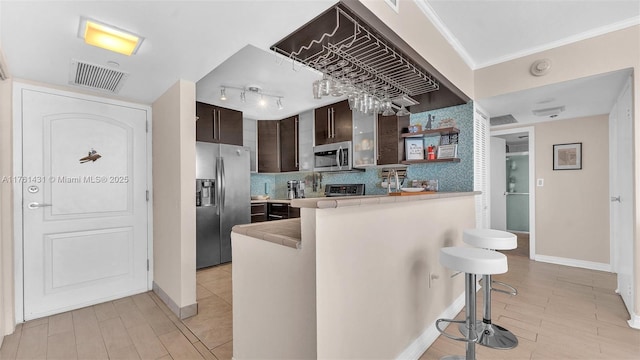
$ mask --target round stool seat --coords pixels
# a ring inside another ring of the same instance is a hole
[[[467,229],[463,231],[463,240],[465,243],[475,247],[496,250],[511,250],[517,248],[517,236],[509,232],[491,229]]]
[[[440,250],[439,260],[442,265],[453,270],[471,274],[485,274],[489,275],[506,273],[508,268],[506,255],[497,252],[479,248],[459,247],[445,247]]]

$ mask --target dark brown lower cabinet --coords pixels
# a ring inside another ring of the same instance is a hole
[[[300,209],[295,207],[291,207],[288,203],[273,203],[269,202],[268,205],[268,220],[279,220],[293,218],[300,218]]]
[[[251,223],[254,223],[267,221],[267,203],[252,203],[251,206]]]

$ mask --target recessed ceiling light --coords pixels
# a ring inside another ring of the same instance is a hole
[[[144,38],[132,33],[92,19],[81,17],[78,33],[79,37],[84,39],[87,44],[95,46],[122,54],[129,56],[136,53]]]

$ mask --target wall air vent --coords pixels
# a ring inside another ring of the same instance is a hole
[[[517,121],[511,114],[507,114],[509,115],[505,115],[496,117],[491,117],[490,120],[490,126],[494,126],[510,124],[517,123]]]
[[[118,93],[122,87],[125,81],[128,77],[129,73],[109,67],[89,63],[76,60],[72,60],[69,77],[69,84],[76,85],[83,87],[110,93]]]

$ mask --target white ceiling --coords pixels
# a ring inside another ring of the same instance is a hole
[[[0,2],[0,46],[5,56],[9,72],[14,77],[58,85],[68,85],[69,63],[74,59],[102,65],[112,60],[120,64],[119,69],[131,74],[118,95],[124,99],[150,104],[179,79],[197,82],[197,98],[203,101],[242,110],[247,117],[259,119],[282,118],[336,100],[326,98],[322,104],[311,99],[311,83],[317,76],[308,69],[291,70],[286,62],[277,63],[268,48],[334,4],[334,0],[168,1],[4,1]],[[636,0],[550,1],[473,1],[415,0],[425,12],[425,21],[434,21],[473,69],[596,35],[640,22],[640,2]],[[76,36],[81,15],[141,34],[146,38],[137,54],[129,57],[86,45]],[[260,85],[265,93],[284,96],[284,110],[253,108],[248,94],[246,104],[238,103],[239,93],[228,89],[229,100],[224,104],[219,101],[219,85],[242,87],[254,84]],[[493,116],[516,112],[503,107],[514,101],[504,96],[502,106],[496,98]],[[563,95],[574,93],[574,87],[564,87],[554,97],[560,102],[565,102]],[[522,103],[523,109],[538,101],[533,98]],[[589,103],[595,99],[580,98],[580,103]],[[567,103],[567,112],[574,106]],[[486,107],[494,109],[489,100]]]

